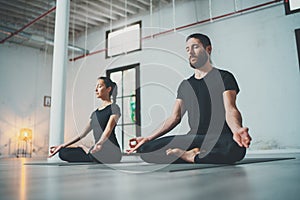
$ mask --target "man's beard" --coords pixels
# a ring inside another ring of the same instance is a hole
[[[190,66],[195,69],[198,68],[200,68],[204,66],[208,60],[209,58],[208,54],[205,52],[201,53],[198,57],[197,61],[193,66],[190,61]]]

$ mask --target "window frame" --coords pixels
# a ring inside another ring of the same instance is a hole
[[[136,137],[140,137],[141,135],[141,112],[140,114],[141,106],[141,102],[140,97],[141,99],[140,92],[140,66],[139,62],[134,64],[128,65],[111,69],[106,70],[106,76],[109,77],[113,73],[122,71],[122,87],[121,85],[122,90],[122,94],[118,94],[117,99],[122,99],[121,104],[122,102],[121,111],[122,116],[124,112],[124,99],[125,99],[132,96],[133,95],[122,95],[124,94],[123,83],[124,85],[123,78],[123,71],[125,71],[131,69],[135,69],[135,82],[136,86],[135,93],[135,123],[124,123],[124,117],[122,117],[122,121],[117,124],[117,126],[121,126],[121,138],[122,138],[120,142],[121,142],[122,151],[124,152],[124,146],[125,148],[124,141],[124,127],[130,125],[135,125]]]

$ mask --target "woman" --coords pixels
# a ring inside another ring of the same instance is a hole
[[[99,77],[97,83],[96,89],[95,90],[97,98],[101,98],[102,102],[101,106],[94,111],[91,115],[90,119],[87,125],[82,134],[70,141],[60,145],[50,147],[50,153],[49,157],[54,156],[58,151],[60,159],[70,162],[88,162],[109,163],[113,163],[120,162],[121,158],[121,151],[115,135],[115,127],[121,115],[119,106],[115,103],[117,94],[117,85],[107,77]],[[90,148],[89,150],[84,148],[83,146],[75,147],[67,147],[79,141],[83,138],[86,137],[92,129],[95,141],[95,145]]]

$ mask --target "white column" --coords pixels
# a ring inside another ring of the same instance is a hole
[[[64,132],[65,104],[66,82],[67,53],[68,36],[69,24],[69,14],[70,0],[60,0],[56,2],[55,30],[54,43],[53,61],[52,78],[51,99],[50,122],[49,146],[58,145],[64,143]],[[60,158],[56,155],[50,160],[57,160]]]

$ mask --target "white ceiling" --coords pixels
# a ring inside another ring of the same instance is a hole
[[[0,0],[0,41],[1,41],[0,45],[6,43],[14,43],[19,45],[30,46],[36,48],[44,48],[45,44],[50,44],[53,42],[54,34],[56,0]],[[80,35],[85,33],[86,30],[97,27],[101,28],[101,26],[106,25],[125,18],[142,13],[149,13],[151,9],[153,10],[172,3],[172,0],[70,0],[69,38],[76,38]]]

